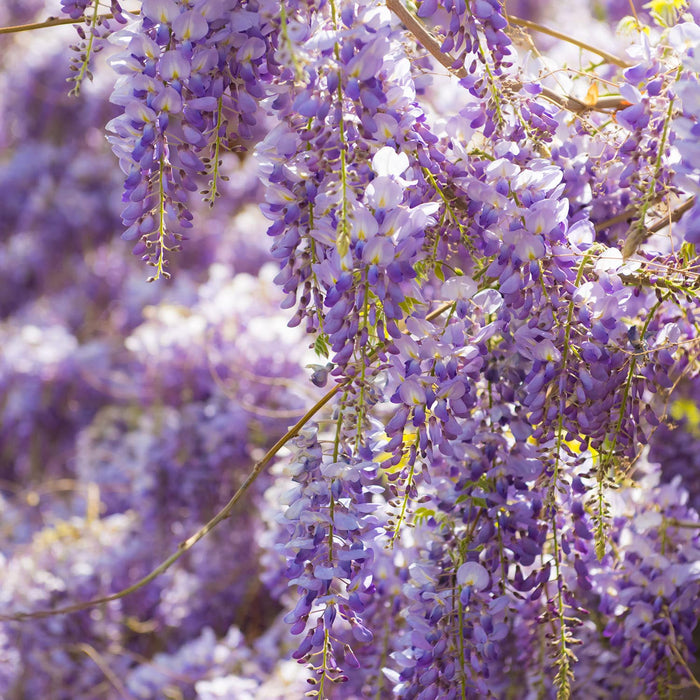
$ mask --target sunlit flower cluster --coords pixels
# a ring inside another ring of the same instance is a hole
[[[562,11],[553,4],[488,0],[282,0],[146,0],[130,3],[61,0],[61,13],[79,34],[71,60],[45,46],[30,54],[12,37],[0,60],[1,86],[10,98],[0,107],[0,186],[0,467],[0,696],[9,700],[334,698],[684,700],[697,690],[697,620],[700,613],[700,272],[696,245],[700,239],[700,28],[681,0],[654,0],[631,14],[615,0],[570,9],[590,26],[547,27]],[[30,22],[36,6],[11,2],[0,13],[2,22]],[[117,232],[162,284],[144,285]],[[55,76],[57,64],[66,68],[71,96]],[[54,19],[37,24],[37,32],[59,31]],[[598,46],[595,27],[612,41]]]

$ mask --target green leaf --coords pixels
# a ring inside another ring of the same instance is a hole
[[[436,514],[434,510],[423,507],[418,507],[415,511],[413,515],[413,521],[416,525],[420,525],[424,522],[431,517],[435,518]]]
[[[313,349],[317,355],[324,358],[328,358],[329,354],[328,347],[328,338],[326,334],[322,333],[316,337],[314,342]]]

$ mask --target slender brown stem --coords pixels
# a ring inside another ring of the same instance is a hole
[[[653,234],[659,232],[671,223],[677,222],[686,212],[692,208],[695,203],[695,197],[692,197],[684,202],[684,203],[672,211],[669,217],[663,218],[651,226],[648,230],[649,234]]]
[[[79,24],[85,21],[84,17],[76,19],[65,18],[49,17],[46,21],[40,22],[0,28],[0,34],[7,34],[24,32],[50,27],[73,24]],[[113,16],[111,15],[104,15],[105,18],[110,18]]]
[[[681,520],[674,518],[668,518],[667,522],[670,526],[680,528],[696,529],[700,530],[700,522],[692,521],[687,521]]]
[[[695,198],[693,196],[666,216],[647,228],[643,226],[643,220],[633,226],[629,231],[623,247],[623,257],[626,259],[636,252],[639,246],[647,240],[652,235],[662,230],[671,224],[677,221],[692,207],[695,202]]]
[[[0,35],[17,33],[58,26],[80,24],[86,22],[87,18],[83,16],[76,19],[66,18],[60,18],[51,16],[44,21],[7,27],[0,27]],[[114,17],[113,13],[105,13],[97,16],[97,20],[110,19]],[[139,14],[140,10],[129,10],[129,14]]]
[[[235,507],[280,449],[300,432],[316,413],[350,383],[352,379],[348,379],[337,384],[310,408],[267,452],[261,460],[257,462],[243,483],[225,506],[201,528],[179,545],[177,550],[148,574],[130,586],[110,595],[61,608],[37,611],[30,613],[0,614],[0,621],[21,621],[77,612],[123,598],[147,585],[167,570],[181,557],[220,523],[229,517]],[[433,321],[452,307],[453,303],[446,303],[426,315],[426,320]],[[376,357],[378,353],[377,349],[368,354],[368,359]]]
[[[674,644],[669,646],[676,660],[680,664],[687,674],[690,681],[692,685],[699,689],[700,689],[700,681],[696,678],[688,664],[683,656]]]
[[[607,62],[623,68],[629,67],[629,63],[610,53],[567,35],[534,22],[511,15],[507,15],[507,19],[510,24],[546,34],[576,46],[599,56]]]
[[[14,615],[0,615],[0,620],[19,620],[34,619],[75,612],[120,599],[140,589],[154,580],[168,569],[182,556],[221,522],[229,517],[234,508],[279,450],[290,440],[297,435],[306,423],[326,404],[338,393],[343,384],[338,384],[328,392],[283,436],[272,446],[261,460],[256,463],[246,479],[226,505],[210,520],[206,524],[178,546],[177,550],[147,575],[130,586],[113,594],[81,603],[51,610],[46,610],[29,613],[18,613]]]
[[[85,643],[75,645],[75,649],[84,653],[94,662],[105,676],[109,682],[117,691],[123,700],[135,700],[134,696],[130,693],[120,680],[118,675],[112,671],[106,659],[93,647]]]

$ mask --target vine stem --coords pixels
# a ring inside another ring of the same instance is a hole
[[[57,26],[79,24],[85,20],[85,16],[77,19],[50,17],[46,20],[41,22],[5,27],[0,27],[0,35],[16,33]],[[110,19],[114,16],[111,14],[100,15],[99,18]]]
[[[568,379],[567,374],[568,369],[567,365],[569,356],[570,342],[574,311],[574,301],[572,296],[568,306],[561,365],[562,366],[559,384],[559,413],[558,418],[555,460],[551,489],[552,499],[552,504],[554,507],[554,493],[559,476],[559,465],[564,433],[563,428],[564,413],[566,398],[566,384]],[[585,267],[590,258],[590,253],[586,253],[582,259],[578,269],[575,283],[575,287],[579,286],[584,273]]]
[[[89,73],[89,61],[92,53],[92,49],[95,37],[93,29],[97,26],[99,5],[96,1],[94,8],[93,15],[89,23],[90,30],[88,44],[83,59],[81,68],[77,76],[74,78],[69,77],[68,80],[73,80],[74,86],[69,93],[69,96],[78,96],[83,80]]]
[[[413,461],[412,461],[406,483],[402,504],[401,511],[395,526],[393,535],[390,541],[390,545],[393,546],[399,536],[401,526],[405,520],[406,512],[408,506],[410,490],[413,484],[415,468],[415,462],[417,457],[414,457]],[[414,448],[418,445],[419,439],[417,434],[414,443]]]
[[[218,190],[220,153],[221,147],[221,137],[220,133],[223,121],[223,96],[220,96],[217,101],[217,107],[216,134],[214,142],[214,149],[212,157],[213,163],[213,168],[211,173],[212,177],[209,183],[209,194],[205,196],[204,201],[208,201],[210,207],[213,207],[214,203],[217,198],[221,194]]]
[[[602,49],[596,47],[547,27],[534,22],[511,15],[505,17],[510,24],[548,35],[576,46],[599,56],[607,62],[618,66],[625,69],[631,65],[622,59]]]
[[[601,456],[601,469],[609,470],[614,458],[614,453],[621,430],[627,403],[629,399],[631,386],[636,368],[637,356],[633,355],[631,358],[628,373],[622,395],[618,418],[611,437],[610,446],[605,455],[605,462]],[[650,310],[640,333],[640,341],[644,341],[649,326],[657,311],[664,302],[668,299],[669,293],[660,298]]]
[[[144,587],[170,568],[173,564],[224,520],[230,517],[233,510],[273,458],[286,443],[293,439],[312,418],[319,411],[350,383],[351,379],[347,379],[337,384],[315,403],[267,452],[262,459],[257,462],[242,484],[227,504],[204,525],[187,539],[179,544],[178,549],[148,574],[131,585],[113,594],[61,608],[37,611],[30,613],[0,614],[0,621],[21,621],[45,618],[56,615],[76,612],[124,598]],[[425,316],[428,322],[434,320],[452,307],[452,301],[442,305]],[[376,349],[368,355],[368,359],[375,358],[380,349]]]
[[[230,516],[234,508],[249,489],[272,459],[283,446],[299,433],[306,423],[339,392],[344,384],[337,384],[309,409],[297,422],[293,427],[272,446],[261,460],[256,463],[246,479],[226,505],[200,529],[179,545],[177,550],[148,574],[130,586],[110,595],[62,608],[11,615],[0,615],[2,621],[15,620],[20,621],[76,612],[92,607],[120,599],[142,588],[154,580],[168,569],[180,558],[219,524]]]
[[[65,25],[72,25],[84,23],[87,19],[84,15],[76,19],[68,18],[61,18],[52,16],[43,21],[6,27],[0,27],[0,35],[24,32],[39,29]],[[96,19],[114,19],[113,12],[97,15]],[[124,10],[125,13],[137,15],[140,14],[140,10]]]
[[[561,374],[559,384],[559,412],[557,428],[557,435],[554,459],[554,469],[548,498],[551,499],[553,556],[557,589],[556,602],[559,627],[557,638],[552,642],[559,650],[559,655],[557,659],[558,672],[554,681],[557,688],[557,700],[567,700],[570,696],[570,670],[568,642],[566,620],[566,607],[563,595],[563,588],[564,584],[561,569],[561,550],[558,537],[556,494],[564,432],[563,428],[564,408],[566,397],[566,390],[570,342],[574,310],[573,297],[568,306],[563,350],[561,364]],[[580,263],[575,282],[576,288],[580,284],[586,264],[590,258],[590,253],[586,253]]]
[[[464,640],[464,607],[461,601],[461,594],[462,586],[459,587],[458,606],[459,643],[460,661],[460,680],[461,700],[466,700],[466,678]]]
[[[683,656],[675,645],[671,645],[670,648],[674,658],[685,671],[688,675],[688,677],[692,685],[700,690],[700,682],[693,673],[692,671],[683,657]]]
[[[669,526],[680,528],[700,529],[700,522],[679,520],[675,518],[668,518],[667,522]]]
[[[165,220],[165,189],[164,184],[165,162],[165,156],[161,155],[159,163],[159,191],[158,214],[158,259],[155,265],[156,269],[156,274],[148,279],[149,282],[157,280],[162,276],[167,279],[171,276],[164,270],[165,262],[165,237],[166,233]]]
[[[322,660],[323,666],[323,672],[320,679],[319,688],[317,697],[321,700],[324,700],[324,688],[326,679],[329,678],[328,673],[328,651],[330,644],[330,636],[327,628],[324,633],[324,640]]]
[[[695,205],[696,197],[693,196],[671,212],[670,216],[666,217],[649,227],[649,234],[657,233],[671,223],[677,222],[683,215]]]

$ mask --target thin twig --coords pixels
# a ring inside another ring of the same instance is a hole
[[[79,24],[85,21],[84,17],[76,19],[65,18],[49,17],[47,20],[40,22],[0,28],[0,34],[8,34],[24,32],[44,28],[64,25]],[[106,18],[113,18],[112,14],[99,16]]]
[[[633,220],[637,210],[635,207],[631,207],[624,210],[620,213],[595,225],[594,228],[597,233],[616,224]]]
[[[672,652],[674,657],[688,675],[688,679],[694,687],[700,689],[700,683],[691,670],[683,656],[680,652],[675,645],[671,644],[669,647]]]
[[[648,231],[650,235],[659,232],[671,223],[674,223],[680,220],[683,215],[692,208],[696,200],[695,196],[690,198],[681,205],[672,211],[668,217],[663,218],[656,223],[649,227]]]
[[[247,478],[226,505],[206,524],[186,540],[181,543],[176,551],[148,574],[130,586],[113,594],[81,603],[51,610],[36,611],[31,613],[19,613],[12,615],[0,615],[2,621],[13,620],[20,621],[76,612],[120,599],[144,587],[163,573],[221,522],[229,517],[234,508],[279,450],[290,440],[297,435],[306,423],[327,403],[338,393],[343,384],[338,384],[328,392],[282,437],[272,446],[261,460],[256,463]]]
[[[604,50],[593,46],[552,29],[534,22],[517,17],[509,14],[506,19],[510,24],[546,34],[571,44],[595,54],[602,58],[607,62],[618,66],[622,68],[627,68],[630,64],[622,59]]]
[[[298,434],[308,421],[353,380],[349,378],[337,384],[310,408],[267,452],[261,460],[257,462],[243,483],[225,506],[201,528],[179,545],[177,550],[148,574],[130,586],[110,595],[61,608],[31,612],[0,615],[0,621],[21,621],[45,618],[56,615],[77,612],[123,598],[147,585],[167,570],[180,558],[220,523],[231,515],[234,508],[270,462],[283,446]],[[454,305],[450,302],[444,304],[426,315],[426,321],[433,321]],[[379,350],[375,349],[368,357],[373,358],[377,356]]]
[[[563,96],[544,86],[540,86],[541,88],[539,95],[561,107],[566,110],[576,114],[587,111],[597,111],[606,113],[630,105],[621,96],[613,95],[604,96],[592,104],[588,104],[578,98],[571,96]],[[519,89],[522,85],[516,84]]]
[[[80,24],[86,22],[86,17],[83,16],[76,19],[51,17],[41,22],[27,24],[0,28],[0,34],[8,34],[24,32],[39,29],[58,26]],[[115,16],[111,13],[98,15],[97,20],[107,19],[111,19]]]
[[[108,663],[94,647],[85,643],[75,645],[75,649],[84,653],[95,663],[105,676],[109,682],[117,691],[123,700],[134,700],[134,696],[128,691],[119,678],[111,669]]]

